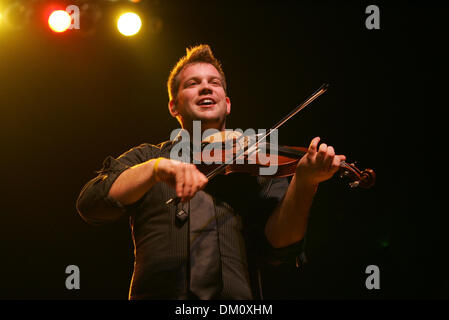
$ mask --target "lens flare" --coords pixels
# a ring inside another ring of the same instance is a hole
[[[120,33],[126,36],[132,36],[138,33],[142,25],[142,23],[140,18],[137,14],[130,12],[129,12],[122,14],[119,18],[117,23],[117,27]]]

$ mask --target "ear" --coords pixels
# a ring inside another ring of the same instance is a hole
[[[227,107],[226,115],[229,115],[231,111],[231,102],[229,97],[226,97],[226,101]]]
[[[177,108],[175,104],[174,100],[170,100],[168,104],[169,111],[172,116],[176,118],[179,114],[179,111],[178,113]]]

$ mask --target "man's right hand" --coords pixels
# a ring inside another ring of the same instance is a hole
[[[166,158],[162,158],[158,164],[157,169],[154,173],[156,180],[167,183],[175,189],[177,197],[183,202],[189,201],[197,192],[205,187],[208,182],[208,180],[204,174],[199,171],[195,165],[181,162],[179,161]]]

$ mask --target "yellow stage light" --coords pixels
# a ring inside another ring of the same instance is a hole
[[[49,27],[55,32],[59,32],[58,33],[66,31],[70,27],[71,23],[71,17],[66,11],[62,10],[58,10],[53,12],[52,13],[48,20]]]
[[[132,36],[138,33],[142,25],[142,23],[140,18],[137,14],[130,12],[129,12],[122,14],[119,18],[117,23],[117,27],[120,33],[126,36]]]

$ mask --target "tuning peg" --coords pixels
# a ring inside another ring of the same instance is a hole
[[[342,170],[339,175],[340,178],[343,178],[348,176],[349,175],[348,171]]]
[[[353,181],[355,182],[350,182],[349,184],[351,188],[355,188],[359,186],[360,182],[361,181]]]

